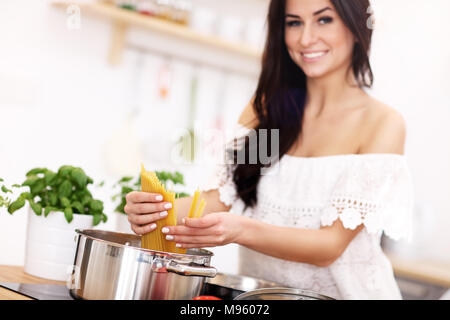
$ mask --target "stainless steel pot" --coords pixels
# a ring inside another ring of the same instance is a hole
[[[333,298],[320,294],[310,291],[298,289],[290,288],[265,288],[246,292],[241,294],[234,299],[237,300],[334,300]]]
[[[206,277],[214,277],[218,271],[209,265],[213,252],[201,249],[189,249],[186,254],[178,254],[148,250],[140,247],[141,237],[136,235],[96,230],[76,230],[78,239],[76,253],[72,275],[72,287],[70,291],[75,298],[90,299],[126,300],[130,299],[141,300],[178,300],[191,299],[199,295],[203,287]]]

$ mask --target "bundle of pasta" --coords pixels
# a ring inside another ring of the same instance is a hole
[[[175,205],[175,193],[172,191],[167,191],[154,172],[146,171],[143,165],[141,165],[141,192],[157,193],[163,195],[163,201],[172,203],[172,208],[168,211],[168,215],[167,217],[156,222],[157,227],[154,231],[142,236],[141,243],[141,248],[151,249],[151,250],[185,254],[187,249],[177,248],[173,241],[167,241],[161,230],[164,226],[173,226],[177,225],[177,217]],[[194,196],[189,213],[189,218],[197,218],[201,217],[206,203],[204,199],[201,200],[199,207],[195,210],[200,193],[197,189]]]

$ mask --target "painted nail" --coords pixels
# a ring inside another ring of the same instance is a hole
[[[184,217],[182,220],[182,224],[185,224],[186,221]]]
[[[156,229],[157,225],[155,224],[153,224],[149,227],[153,230]]]
[[[172,203],[166,203],[164,206],[165,209],[169,209],[172,208]]]
[[[161,195],[159,195],[154,198],[158,201],[162,201],[163,200],[163,196]]]
[[[168,212],[166,211],[164,211],[160,213],[160,217],[166,217],[168,214]]]
[[[167,235],[166,237],[167,238],[165,239],[170,241],[174,239],[175,238],[171,235]]]
[[[161,231],[163,232],[161,233],[168,233],[170,231],[169,228],[165,227],[163,227]]]
[[[177,242],[176,246],[177,248],[181,248],[181,244],[178,244]]]

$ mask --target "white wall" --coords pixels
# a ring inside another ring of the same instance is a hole
[[[406,152],[415,183],[417,209],[416,216],[416,244],[403,244],[408,251],[414,250],[416,255],[450,262],[450,235],[448,231],[450,224],[450,128],[448,124],[450,119],[450,84],[448,72],[450,71],[450,28],[445,18],[450,9],[450,2],[445,0],[422,1],[418,0],[372,0],[375,13],[376,25],[372,55],[372,60],[375,76],[375,85],[373,93],[377,98],[397,109],[405,116],[408,131]]]
[[[201,123],[211,123],[216,116],[217,103],[215,98],[221,86],[223,74],[218,70],[200,67],[196,69],[187,62],[176,61],[172,64],[175,76],[170,98],[164,103],[157,99],[155,91],[156,76],[163,59],[159,56],[145,55],[139,94],[135,100],[132,88],[137,52],[126,50],[123,64],[112,69],[106,61],[110,35],[110,24],[83,14],[81,30],[68,30],[65,24],[67,16],[63,11],[48,7],[45,1],[9,0],[0,2],[0,28],[3,32],[0,65],[0,176],[8,181],[21,182],[28,168],[43,166],[56,169],[61,165],[68,163],[80,166],[98,181],[105,179],[112,183],[120,174],[135,173],[134,163],[144,159],[146,164],[157,167],[164,163],[164,146],[170,138],[170,125],[183,126],[189,99],[189,83],[193,70],[197,70],[201,78],[198,107]],[[450,64],[449,30],[445,17],[450,8],[448,1],[374,0],[378,26],[374,39],[373,64],[376,81],[372,95],[402,111],[408,124],[407,155],[416,184],[416,196],[419,208],[424,208],[418,218],[429,229],[419,229],[421,246],[428,248],[422,254],[434,259],[450,261],[450,236],[447,230],[450,225],[450,203],[448,195],[450,184],[449,112],[450,88],[447,72]],[[26,222],[26,212],[16,212],[12,217],[4,209],[0,213],[0,264],[23,265]],[[226,78],[222,114],[225,127],[230,127],[252,94],[257,80],[242,75],[230,74]],[[138,30],[131,30],[130,41],[150,48],[154,46],[176,48],[176,43]],[[216,249],[215,265],[223,272],[236,272],[236,246]],[[229,64],[242,62],[221,53],[205,51],[194,46],[182,47],[187,53],[202,55],[207,59],[214,57]],[[207,171],[202,167],[185,167],[186,179],[191,189],[206,179]],[[253,4],[242,7],[242,15],[264,15],[265,1],[248,0]],[[125,120],[135,102],[139,106],[139,116],[127,127]],[[96,195],[105,201],[106,210],[112,211],[114,205],[109,199],[109,193],[97,191]],[[109,223],[100,227],[111,230],[114,226],[114,216],[110,215]],[[139,141],[139,144],[130,145],[129,141]],[[234,1],[233,6],[243,3]]]

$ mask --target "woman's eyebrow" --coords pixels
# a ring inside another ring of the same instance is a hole
[[[318,15],[324,12],[324,11],[331,10],[331,11],[333,10],[329,7],[325,7],[327,8],[324,8],[318,11],[313,14],[314,16],[317,15]]]
[[[316,13],[313,13],[314,16],[318,15],[328,10],[333,10],[329,7],[325,7],[327,8],[324,8],[315,12]],[[289,14],[290,13],[286,14],[286,18],[288,17],[300,19],[300,16],[299,15]]]

